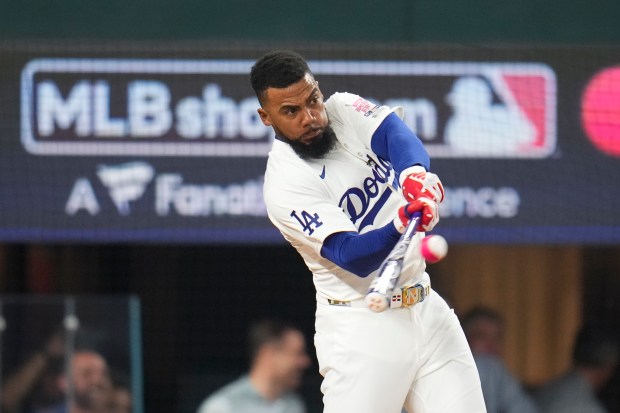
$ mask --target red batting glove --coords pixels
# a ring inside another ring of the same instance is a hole
[[[427,198],[420,198],[416,200],[400,207],[398,211],[398,218],[394,219],[394,224],[397,230],[402,234],[405,230],[411,218],[416,211],[422,211],[422,214],[418,230],[420,229],[426,232],[432,230],[439,220],[438,205],[437,203]]]
[[[416,166],[402,172],[406,174],[404,179],[401,184],[404,197],[409,203],[420,198],[426,198],[438,204],[442,202],[444,198],[444,189],[439,177],[435,174],[425,171],[423,167],[419,166]],[[407,174],[408,170],[412,173]]]

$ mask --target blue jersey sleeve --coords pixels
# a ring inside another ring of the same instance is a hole
[[[383,121],[374,133],[371,139],[371,149],[379,156],[384,159],[389,160],[396,172],[400,173],[402,171],[417,164],[423,166],[428,172],[430,169],[430,159],[421,141],[395,113],[391,113]]]
[[[329,235],[324,242],[321,251],[321,256],[328,259],[346,270],[355,274],[360,277],[364,278],[377,269],[399,239],[401,235],[395,228],[393,223],[389,222],[386,226],[363,234],[359,234],[355,232],[340,232]]]

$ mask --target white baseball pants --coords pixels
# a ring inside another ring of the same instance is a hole
[[[424,301],[410,308],[389,309],[381,313],[375,313],[366,308],[332,306],[320,300],[317,305],[315,342],[320,372],[324,377],[321,387],[323,393],[324,413],[400,413],[403,407],[410,413],[485,413],[486,411],[476,365],[457,317],[442,298],[433,291]]]

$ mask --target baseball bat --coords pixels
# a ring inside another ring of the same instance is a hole
[[[365,298],[366,303],[371,310],[377,312],[381,312],[389,307],[392,293],[399,279],[403,264],[403,261],[409,245],[413,237],[416,233],[421,215],[420,211],[414,213],[405,231],[381,265],[378,274],[371,284]]]

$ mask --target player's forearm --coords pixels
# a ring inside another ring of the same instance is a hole
[[[430,169],[430,159],[421,141],[395,113],[391,113],[383,121],[374,133],[371,140],[371,149],[378,155],[384,159],[389,160],[395,170],[399,173],[408,168],[414,165],[422,165],[428,172]]]
[[[400,237],[401,234],[397,231],[392,221],[384,227],[361,234],[354,232],[341,232],[330,235],[324,242],[321,251],[321,255],[348,271],[353,273],[363,278],[367,276],[378,268],[383,260],[391,250]]]

